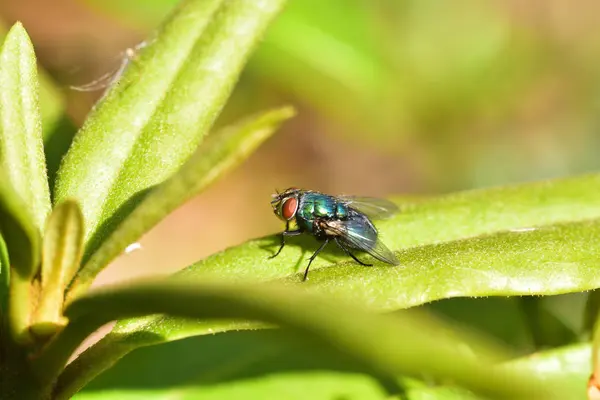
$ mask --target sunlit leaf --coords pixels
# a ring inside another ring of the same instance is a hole
[[[39,87],[37,75],[37,65],[33,47],[25,30],[20,23],[16,23],[8,33],[0,52],[0,231],[4,239],[10,263],[10,282],[9,323],[13,336],[19,341],[26,342],[30,340],[27,328],[31,314],[32,302],[30,290],[30,282],[38,271],[40,256],[40,232],[43,227],[50,208],[50,199],[43,148],[41,120],[39,106]]]
[[[119,226],[90,258],[80,271],[72,288],[74,292],[81,292],[87,288],[100,270],[121,253],[129,244],[134,242],[145,232],[151,228],[176,208],[242,162],[264,141],[271,136],[280,124],[294,114],[293,109],[286,107],[261,114],[228,127],[210,136],[208,141],[169,179],[155,188]]]
[[[589,175],[576,178],[465,192],[405,205],[395,217],[378,223],[382,239],[397,255],[401,264],[397,268],[377,261],[371,269],[358,265],[334,247],[314,260],[306,286],[318,286],[318,290],[347,296],[380,309],[404,308],[447,297],[496,295],[555,294],[592,289],[600,285],[595,268],[600,261],[599,250],[591,244],[598,240],[596,218],[600,218],[600,175]],[[311,238],[288,239],[289,243],[277,258],[267,259],[278,249],[278,237],[267,237],[225,250],[193,265],[179,274],[187,279],[208,275],[240,281],[254,280],[258,281],[284,278],[299,282],[299,273],[318,244]]]
[[[55,190],[55,201],[60,202],[70,197],[81,205],[85,222],[86,251],[83,259],[88,258],[118,225],[137,205],[153,186],[161,183],[174,173],[193,153],[219,113],[230,93],[247,58],[270,21],[282,6],[285,0],[266,0],[261,2],[206,0],[186,0],[177,8],[155,36],[150,37],[136,56],[132,59],[124,73],[89,117],[77,135],[59,170]]]
[[[341,252],[324,253],[316,260],[307,282],[301,283],[300,273],[316,245],[313,239],[289,240],[289,244],[276,259],[267,259],[278,248],[279,238],[271,237],[257,240],[223,251],[176,274],[176,279],[189,280],[218,276],[233,281],[252,281],[283,280],[287,283],[348,300],[378,310],[393,310],[411,307],[443,298],[466,296],[553,294],[586,290],[600,286],[600,280],[596,271],[600,261],[600,219],[600,206],[599,175],[592,175],[572,179],[468,192],[403,205],[400,215],[379,224],[385,242],[397,253],[402,265],[395,267],[379,263],[372,267],[364,267],[356,264]],[[135,348],[194,335],[210,333],[213,326],[217,331],[239,327],[234,324],[227,326],[184,322],[174,317],[155,316],[118,322],[112,333],[102,340],[102,351],[91,350],[83,354],[89,364],[108,365]]]
[[[34,226],[41,231],[50,208],[50,200],[43,148],[41,120],[39,106],[39,85],[37,75],[37,65],[33,47],[25,30],[20,23],[16,23],[8,33],[0,53],[0,114],[0,168],[7,174],[2,181],[3,185],[9,184],[22,200],[23,204],[33,219]]]

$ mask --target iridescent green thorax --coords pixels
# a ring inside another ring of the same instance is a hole
[[[344,203],[337,201],[334,197],[325,195],[318,193],[309,192],[307,193],[302,193],[299,198],[299,206],[296,216],[296,220],[299,226],[312,233],[313,227],[313,222],[316,218],[323,219],[330,219],[343,220],[347,218],[349,212],[347,207]]]

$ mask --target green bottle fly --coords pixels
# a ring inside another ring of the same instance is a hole
[[[285,237],[299,235],[305,233],[312,235],[318,240],[323,242],[310,258],[304,274],[304,280],[306,280],[311,263],[330,241],[334,241],[342,250],[360,264],[367,266],[371,265],[360,261],[352,252],[353,250],[364,251],[381,261],[394,265],[400,264],[396,257],[379,239],[377,230],[371,220],[388,218],[398,211],[398,207],[392,202],[382,199],[365,197],[345,196],[336,197],[318,192],[294,188],[290,188],[281,193],[274,194],[271,202],[274,212],[278,217],[286,222],[286,228],[281,235],[281,245],[279,249],[272,257],[276,257],[281,251],[285,245]],[[296,229],[290,231],[290,223],[294,223]]]

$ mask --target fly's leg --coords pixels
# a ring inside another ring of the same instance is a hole
[[[281,244],[279,250],[273,255],[268,258],[274,258],[279,255],[285,245],[285,237],[288,236],[296,236],[301,234],[302,232],[298,230],[294,231],[289,231],[289,223],[286,223],[286,230],[281,233]]]
[[[372,264],[368,264],[363,262],[360,260],[350,252],[350,250],[341,242],[336,238],[335,237],[335,241],[340,248],[348,255],[361,265],[366,266],[372,266]]]
[[[310,258],[303,277],[303,281],[306,281],[310,266],[312,262],[316,257],[324,248],[329,242],[330,239],[328,237],[323,243],[315,252]]]

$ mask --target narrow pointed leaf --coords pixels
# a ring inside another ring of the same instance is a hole
[[[31,315],[31,301],[30,284],[38,270],[40,255],[40,233],[50,207],[50,202],[43,150],[41,120],[38,101],[38,85],[36,60],[32,45],[22,25],[18,22],[9,30],[0,52],[0,231],[4,239],[10,265],[10,280],[9,284],[10,300],[8,305],[9,324],[12,335],[18,342],[27,342],[31,339],[28,331]]]
[[[9,184],[0,184],[0,233],[4,239],[6,252],[8,257],[2,261],[10,263],[9,271],[5,278],[10,274],[9,285],[9,298],[8,305],[9,325],[13,336],[17,341],[25,343],[31,340],[28,330],[31,317],[31,290],[30,285],[39,265],[40,253],[40,235],[35,225],[33,216],[29,213],[29,209]],[[8,178],[0,168],[0,182],[7,182]]]
[[[217,179],[241,163],[264,141],[273,133],[282,122],[293,115],[293,109],[287,107],[267,112],[257,117],[249,118],[212,135],[180,169],[176,174],[152,190],[131,214],[123,220],[117,228],[91,257],[78,274],[73,287],[74,292],[82,292],[90,284],[97,274],[103,268],[127,247],[176,208],[200,192]]]
[[[55,201],[60,202],[67,198],[73,198],[81,205],[85,222],[86,251],[83,259],[88,259],[125,216],[130,213],[153,186],[161,183],[174,173],[193,153],[220,111],[231,91],[247,58],[270,21],[283,5],[284,0],[266,0],[258,2],[239,0],[187,0],[180,5],[155,36],[148,39],[146,45],[132,61],[122,76],[91,115],[77,135],[59,170],[55,191]]]
[[[244,397],[265,397],[282,398],[298,385],[303,393],[315,398],[329,399],[326,393],[345,393],[345,389],[350,389],[368,398],[389,398],[387,393],[380,393],[381,387],[374,379],[357,373],[361,368],[321,348],[299,346],[292,343],[278,341],[279,332],[258,331],[254,332],[233,332],[226,335],[200,336],[139,350],[126,357],[93,381],[73,398],[80,400],[102,400],[118,394],[122,398],[138,398],[145,395],[147,399],[163,399],[176,393],[187,398],[194,396],[209,399],[227,397],[232,394]],[[585,399],[585,390],[590,370],[591,345],[586,343],[544,351],[506,362],[501,367],[514,372],[535,376],[541,381],[560,388],[563,393],[569,393],[568,398]],[[402,379],[398,384],[405,400],[440,399],[477,399],[456,388],[434,386]],[[202,354],[202,357],[188,357],[189,354]]]
[[[32,331],[39,335],[49,336],[55,332],[64,325],[62,310],[64,299],[64,294],[66,287],[78,269],[83,247],[83,221],[80,209],[74,201],[66,201],[55,207],[49,218],[43,241],[43,255],[41,271],[41,294]]]
[[[37,360],[38,372],[46,373],[59,369],[81,340],[103,324],[115,319],[158,313],[166,313],[189,318],[222,319],[239,318],[275,323],[293,329],[299,335],[291,335],[289,340],[312,341],[333,349],[343,349],[344,353],[375,373],[390,376],[406,375],[419,376],[423,374],[450,379],[468,388],[493,397],[529,398],[536,395],[561,395],[550,385],[542,387],[531,377],[493,370],[492,360],[498,355],[474,341],[468,350],[456,344],[455,334],[449,334],[449,328],[440,328],[413,315],[382,316],[369,313],[356,306],[349,307],[292,289],[266,285],[254,286],[219,284],[214,282],[194,283],[164,282],[150,282],[98,290],[73,301],[64,312],[71,322]]]
[[[554,294],[587,290],[600,287],[597,269],[600,265],[600,219],[600,196],[600,175],[589,175],[569,179],[466,192],[403,205],[401,213],[391,219],[378,224],[385,242],[395,251],[402,264],[398,268],[379,263],[369,268],[357,265],[341,252],[324,253],[316,259],[308,281],[301,284],[299,274],[316,245],[313,239],[288,240],[289,244],[277,258],[267,259],[278,248],[279,237],[271,237],[251,241],[216,254],[176,274],[178,279],[189,280],[218,276],[232,281],[264,281],[282,279],[318,292],[325,292],[379,310],[392,310],[410,307],[447,297],[501,295]],[[81,356],[81,364],[106,367],[135,348],[195,335],[210,333],[213,328],[217,330],[244,328],[232,323],[228,326],[183,321],[169,316],[153,316],[118,322],[112,333],[102,339],[102,351],[95,351],[93,347]]]
[[[329,400],[340,399],[365,400],[468,400],[477,399],[462,388],[447,386],[439,386],[412,379],[387,379],[365,373],[364,367],[334,349],[314,344],[300,343],[286,340],[289,331],[279,330],[248,331],[195,337],[142,349],[126,357],[93,381],[73,397],[77,400],[103,400],[116,396],[120,399],[144,398],[150,400],[163,400],[177,396],[181,398],[211,400],[236,398],[253,399],[284,399],[299,400],[310,399]],[[190,354],[203,355],[191,358]],[[399,393],[400,397],[390,397]]]
[[[404,308],[447,297],[467,296],[541,294],[558,294],[592,289],[600,286],[600,280],[594,270],[600,263],[599,249],[592,244],[599,240],[596,236],[600,214],[600,175],[588,175],[575,178],[460,193],[401,206],[401,211],[391,219],[377,223],[382,239],[396,254],[400,261],[398,268],[375,261],[375,267],[366,268],[356,264],[341,251],[334,249],[323,253],[312,263],[307,286],[318,286],[318,290],[347,295],[380,309]],[[278,249],[279,237],[267,237],[225,250],[193,265],[179,274],[188,278],[210,275],[239,281],[285,279],[299,282],[299,275],[316,246],[314,239],[306,237],[288,239],[289,243],[277,258],[267,259]],[[249,267],[249,259],[261,260]]]
[[[39,87],[36,60],[32,45],[21,23],[16,23],[8,33],[0,53],[0,114],[0,167],[8,175],[1,181],[2,185],[11,185],[20,197],[27,210],[31,215],[35,227],[39,230],[43,229],[46,217],[50,209],[50,200],[43,148],[41,120],[39,105]]]

